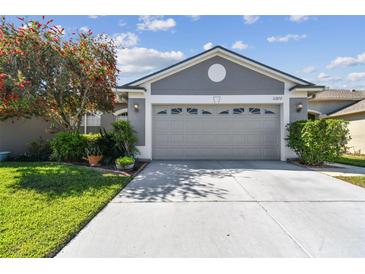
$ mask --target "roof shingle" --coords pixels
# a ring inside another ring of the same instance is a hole
[[[353,100],[357,101],[360,100],[365,99],[365,91],[353,91],[349,90],[331,89],[333,90],[328,90],[315,94],[315,96],[311,99],[309,100],[312,102],[319,101],[344,100]]]
[[[361,112],[365,112],[365,99],[362,100],[351,105],[343,109],[329,115],[328,117],[334,117],[346,115],[353,114]]]

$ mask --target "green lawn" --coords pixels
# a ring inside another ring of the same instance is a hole
[[[6,162],[0,164],[0,257],[48,257],[52,256],[63,247],[65,243],[74,237],[80,229],[120,191],[130,178],[111,174],[105,174],[82,167],[77,167],[69,165],[46,163],[30,163]]]
[[[360,156],[344,154],[335,161],[335,162],[343,164],[353,165],[356,166],[365,167],[365,156]]]
[[[337,178],[342,180],[365,188],[365,176],[339,176],[335,178]]]

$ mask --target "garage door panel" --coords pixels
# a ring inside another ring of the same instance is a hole
[[[162,105],[160,106],[153,106],[152,158],[157,159],[255,159],[261,160],[266,159],[280,159],[280,110],[278,105],[197,105],[192,107],[184,105]],[[250,108],[254,108],[259,109],[260,114],[254,114],[249,112]],[[181,110],[180,114],[173,114],[173,108]],[[266,114],[266,109],[270,110],[270,114]],[[241,112],[233,109],[240,108]],[[220,114],[223,112],[229,114]],[[193,107],[194,111],[190,112]],[[162,115],[158,113],[162,111]]]

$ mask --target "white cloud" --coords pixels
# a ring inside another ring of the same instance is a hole
[[[125,33],[118,33],[113,35],[113,38],[116,46],[119,47],[132,47],[138,44],[139,39],[137,35],[133,33],[129,32]]]
[[[296,34],[288,34],[284,36],[272,36],[267,38],[267,40],[269,43],[278,42],[288,42],[292,40],[294,41],[298,41],[306,38],[307,36],[304,34],[300,35]]]
[[[130,76],[134,76],[149,73],[158,69],[171,65],[184,59],[184,54],[180,51],[160,51],[153,49],[149,48],[137,47],[132,48],[126,48],[118,49],[117,54],[118,67],[121,71],[121,77]]]
[[[237,42],[233,43],[232,48],[235,49],[241,50],[249,48],[247,47],[249,46],[241,41],[235,41]]]
[[[86,33],[90,31],[90,28],[87,26],[83,26],[79,29],[80,31],[81,32]]]
[[[198,15],[190,15],[192,16],[188,16],[190,17],[192,21],[196,21],[200,20],[200,16]]]
[[[323,82],[336,82],[341,80],[341,78],[339,77],[333,77],[323,72],[322,72],[317,76],[317,80]]]
[[[305,67],[301,70],[305,73],[311,73],[316,71],[316,68],[313,66],[308,66],[306,67]]]
[[[118,26],[123,27],[127,25],[127,23],[122,19],[121,18],[118,22]]]
[[[347,80],[352,82],[360,80],[365,79],[365,72],[356,72],[348,74],[347,79]]]
[[[213,46],[213,43],[209,42],[205,44],[204,43],[203,48],[204,50],[208,50],[212,48],[213,48],[214,44]]]
[[[351,57],[347,56],[343,57],[338,57],[333,60],[328,66],[327,64],[327,68],[330,69],[337,67],[344,67],[357,65],[361,64],[365,64],[365,53],[361,53],[363,54],[360,54],[355,57]]]
[[[164,18],[163,16],[140,16],[139,19],[140,23],[137,24],[137,28],[140,30],[159,31],[166,31],[176,26],[176,22],[173,18],[169,18],[165,19]]]
[[[300,23],[308,20],[309,18],[309,16],[305,15],[293,15],[289,17],[289,20],[293,22]]]
[[[243,18],[245,24],[253,24],[257,22],[259,20],[260,16],[250,15],[244,15]]]

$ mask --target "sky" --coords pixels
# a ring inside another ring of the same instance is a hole
[[[106,33],[114,38],[118,47],[117,54],[119,71],[118,83],[123,84],[199,53],[216,45],[220,45],[238,53],[317,84],[321,84],[333,88],[358,89],[365,89],[365,16],[46,16],[45,20],[54,19],[54,23],[65,28],[65,39],[73,32],[82,32],[91,29],[94,34]],[[15,16],[6,16],[7,20],[13,22],[20,22]],[[29,19],[41,20],[41,16],[25,16]]]

